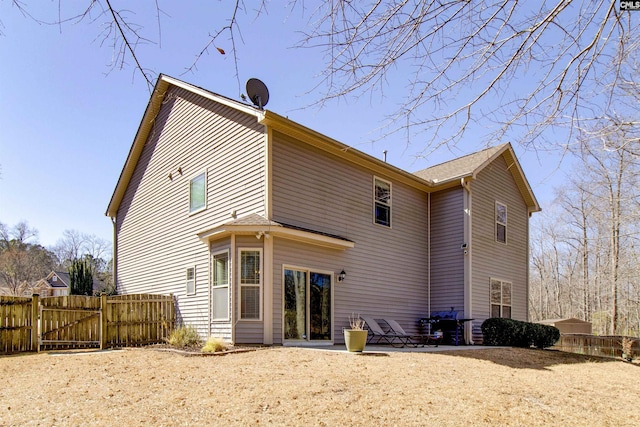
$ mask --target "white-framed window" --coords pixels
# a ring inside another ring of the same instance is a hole
[[[186,270],[186,294],[189,295],[194,295],[196,292],[196,271],[195,267],[188,267]]]
[[[496,202],[495,207],[495,217],[496,221],[495,234],[496,241],[502,243],[507,243],[507,207],[504,203]]]
[[[240,249],[240,272],[239,277],[240,299],[240,319],[245,320],[261,320],[261,310],[262,288],[261,272],[262,250],[258,248],[256,249]]]
[[[206,197],[207,177],[206,172],[202,172],[202,173],[196,176],[189,181],[189,213],[195,213],[206,209]]]
[[[490,293],[491,313],[491,317],[511,318],[512,298],[512,283],[492,278],[490,280]]]
[[[212,320],[229,320],[229,254],[227,250],[226,252],[217,253],[212,256]]]
[[[390,182],[374,177],[373,189],[374,195],[374,223],[388,227],[391,227],[391,211],[392,199],[391,195],[392,187]]]

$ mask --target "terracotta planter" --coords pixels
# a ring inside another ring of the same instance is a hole
[[[364,350],[366,343],[368,334],[367,330],[344,329],[343,332],[344,332],[345,344],[349,352],[361,352]]]

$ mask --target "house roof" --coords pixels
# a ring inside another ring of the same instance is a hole
[[[480,172],[500,156],[504,157],[510,171],[526,203],[529,208],[529,212],[535,212],[540,211],[540,206],[526,178],[513,149],[510,143],[507,143],[492,147],[473,153],[415,172],[416,175],[432,183],[437,186],[448,186],[452,184],[456,184],[463,179],[475,179]]]
[[[497,153],[501,151],[510,144],[507,143],[492,147],[432,166],[414,173],[424,179],[434,183],[451,181],[452,180],[459,180],[460,178],[472,175],[478,170],[495,159]]]
[[[354,247],[355,243],[349,239],[336,235],[296,226],[289,225],[269,220],[260,215],[254,213],[212,227],[197,233],[198,237],[204,242],[214,241],[228,236],[232,234],[243,234],[248,235],[255,234],[257,238],[275,236],[284,238],[336,249],[345,249]]]
[[[178,87],[248,114],[254,116],[258,122],[276,131],[293,137],[301,141],[390,178],[426,192],[437,191],[457,184],[460,178],[474,178],[479,171],[500,155],[506,156],[507,164],[516,166],[510,169],[531,211],[541,210],[517,160],[510,144],[504,144],[420,171],[414,174],[403,170],[273,112],[242,103],[171,77],[161,74],[155,86],[106,211],[106,216],[115,217],[150,132],[154,125],[155,119],[161,108],[164,97],[171,86]]]

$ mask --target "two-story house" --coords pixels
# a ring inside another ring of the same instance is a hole
[[[527,320],[529,216],[540,208],[509,143],[500,145],[411,174],[270,111],[242,103],[161,74],[153,92],[107,210],[114,224],[114,276],[119,293],[171,293],[176,297],[181,321],[196,327],[202,336],[215,335],[236,343],[343,343],[342,330],[352,312],[397,319],[408,331],[415,331],[419,320],[432,311],[454,309],[475,320],[465,327],[465,341],[481,340],[480,325],[487,317],[502,316]]]

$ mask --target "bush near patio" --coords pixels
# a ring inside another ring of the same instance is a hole
[[[527,348],[532,346],[541,349],[553,346],[560,339],[560,331],[556,327],[534,323],[521,321],[505,318],[489,318],[482,323],[481,327],[483,335],[483,341],[484,345],[510,346]]]
[[[197,347],[201,346],[201,340],[195,328],[191,326],[182,326],[173,330],[170,335],[167,339],[168,344],[176,348]]]

